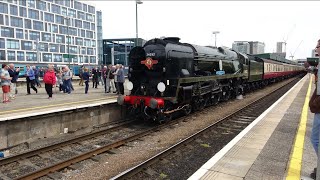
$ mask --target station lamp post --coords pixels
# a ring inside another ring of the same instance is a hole
[[[217,47],[216,44],[217,34],[221,33],[218,31],[214,31],[211,33],[215,35],[215,47]]]
[[[136,47],[138,44],[138,4],[142,4],[144,3],[140,0],[136,0]]]

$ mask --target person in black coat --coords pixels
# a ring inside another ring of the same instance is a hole
[[[98,72],[97,68],[93,68],[92,70],[92,74],[93,88],[97,88],[98,83],[99,79],[99,70]]]
[[[15,69],[14,66],[14,64],[9,64],[9,68],[8,71],[10,75],[11,78],[10,93],[9,95],[11,99],[14,99],[15,98],[15,94],[19,93],[18,92],[16,85],[17,81],[19,76],[20,68]]]

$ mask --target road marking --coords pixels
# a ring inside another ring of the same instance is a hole
[[[67,105],[71,105],[80,103],[96,101],[101,100],[113,99],[115,97],[109,97],[107,98],[101,98],[88,100],[72,102],[64,103],[60,104],[56,104],[44,106],[39,106],[27,108],[19,109],[10,110],[6,111],[2,111],[1,110],[0,115],[2,114],[5,114],[13,112],[18,112],[30,110],[42,109],[46,108],[57,107]]]
[[[300,180],[301,176],[302,157],[303,155],[304,141],[305,137],[307,120],[308,114],[308,106],[311,90],[312,78],[310,78],[309,86],[302,111],[300,119],[300,123],[298,129],[295,140],[294,147],[290,161],[287,175],[286,180]]]

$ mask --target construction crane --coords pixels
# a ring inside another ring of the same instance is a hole
[[[294,53],[290,52],[290,56],[288,56],[292,59],[290,60],[293,60],[295,54],[301,44],[302,44],[303,40],[301,40],[299,44],[295,50]]]
[[[286,54],[286,47],[289,36],[295,28],[296,26],[296,24],[294,24],[294,25],[289,32],[286,37],[287,38],[283,37],[283,42],[282,42],[284,45],[284,51]]]

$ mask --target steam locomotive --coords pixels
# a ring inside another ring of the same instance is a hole
[[[125,96],[119,96],[117,101],[121,105],[126,106],[129,112],[155,121],[161,121],[170,120],[175,112],[181,112],[187,115],[194,111],[200,110],[207,106],[216,104],[220,101],[226,101],[249,91],[266,85],[269,83],[301,73],[304,68],[295,64],[286,62],[281,62],[269,59],[265,59],[241,53],[222,47],[206,47],[185,43],[181,43],[179,38],[175,37],[160,39],[154,39],[147,41],[143,47],[136,47],[131,50],[129,56],[129,67],[127,88],[132,94]]]

